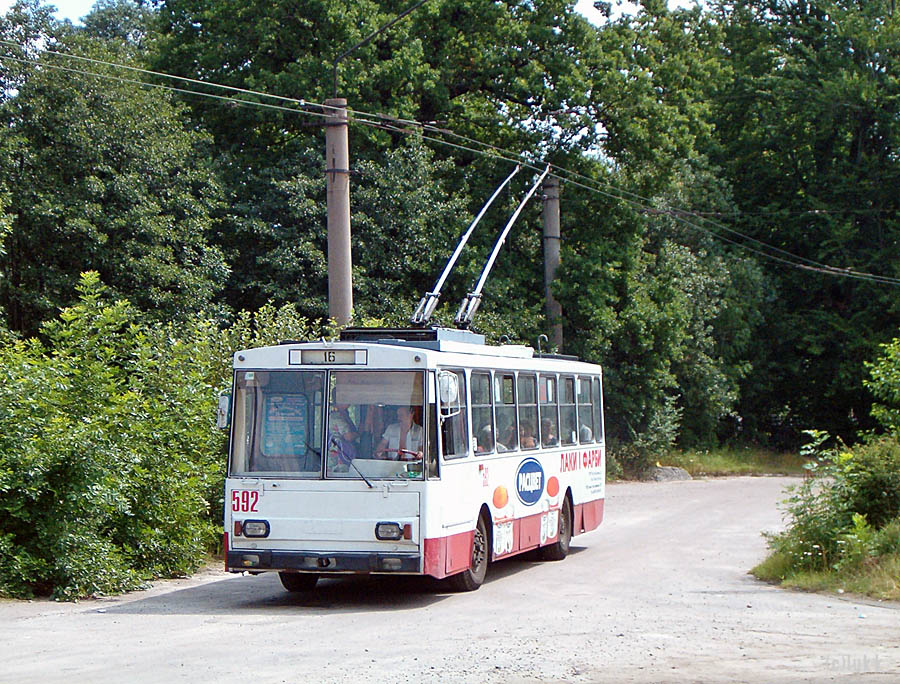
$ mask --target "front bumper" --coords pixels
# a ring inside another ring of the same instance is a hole
[[[248,550],[227,550],[226,555],[226,569],[231,572],[285,570],[343,574],[393,573],[416,574],[421,573],[421,557],[419,553],[353,552],[329,552]]]

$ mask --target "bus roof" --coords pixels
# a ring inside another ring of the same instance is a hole
[[[404,329],[371,328],[367,329],[350,329],[342,333],[340,341],[313,340],[305,341],[283,341],[276,346],[244,350],[235,353],[235,368],[318,367],[368,367],[372,368],[433,367],[446,364],[470,367],[501,367],[529,370],[596,373],[600,370],[596,365],[581,361],[575,357],[555,354],[536,354],[531,347],[518,344],[487,345],[483,335],[462,331],[437,328],[425,329]]]

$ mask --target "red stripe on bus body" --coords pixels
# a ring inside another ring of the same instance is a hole
[[[425,538],[424,543],[424,556],[423,573],[439,579],[466,569],[470,566],[472,546],[475,531],[468,531],[444,537],[434,538]]]
[[[587,532],[597,528],[602,521],[604,512],[604,499],[599,499],[587,502],[575,506],[574,514],[573,529],[576,533],[581,532]]]
[[[423,573],[439,579],[468,568],[470,564],[472,543],[474,532],[470,531],[444,537],[424,539],[424,556]],[[540,512],[529,516],[512,520],[513,528],[513,549],[497,558],[506,558],[536,548],[540,545],[540,531],[541,517],[546,513]],[[602,521],[604,509],[604,499],[599,499],[574,506],[573,534],[587,532],[597,528]],[[546,539],[545,543],[552,543],[556,537],[555,533]],[[498,519],[494,524],[509,523],[510,519]]]

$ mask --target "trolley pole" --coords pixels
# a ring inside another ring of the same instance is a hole
[[[328,115],[326,122],[327,227],[328,290],[329,314],[341,327],[347,325],[351,319],[353,306],[349,176],[349,154],[347,100],[343,98],[325,99]]]
[[[562,350],[563,341],[562,312],[561,304],[553,298],[551,286],[560,262],[560,188],[559,179],[551,176],[545,180],[543,187],[544,192],[543,221],[544,279],[545,303],[545,311],[547,318],[551,325],[550,344],[558,350]]]

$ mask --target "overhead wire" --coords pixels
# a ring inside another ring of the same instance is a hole
[[[854,278],[892,285],[900,285],[900,279],[833,266],[805,258],[759,240],[711,219],[699,213],[676,209],[661,209],[651,206],[654,200],[551,163],[551,168],[566,182],[596,194],[627,203],[651,213],[668,215],[677,221],[717,239],[764,258],[800,269],[830,275]],[[221,95],[69,67],[38,60],[4,55],[0,58],[81,75],[102,78],[114,81],[218,100],[240,105],[321,117],[331,117],[329,111],[343,109],[338,107],[200,80],[52,50],[44,49],[49,54],[209,87],[219,88],[246,95],[270,98],[297,106],[291,107]],[[352,110],[352,121],[368,126],[402,134],[414,133],[405,126],[421,129],[416,133],[424,139],[459,150],[508,162],[539,172],[542,168],[507,150],[429,123],[361,110]],[[757,249],[697,224],[684,216],[690,216],[762,247]],[[427,135],[425,131],[446,135],[471,144],[466,145]],[[23,47],[17,43],[0,39],[0,44]],[[789,258],[782,258],[764,251],[766,248]],[[611,188],[615,193],[602,190],[598,186]]]
[[[242,105],[260,107],[268,109],[326,117],[328,114],[302,110],[283,106],[257,102],[219,95],[159,84],[152,83],[108,74],[104,74],[53,64],[49,64],[29,59],[3,55],[0,60],[10,60],[21,63],[32,64],[45,68],[53,69],[65,72],[101,78],[118,82],[149,87],[183,94],[200,96]]]
[[[326,105],[314,103],[307,103],[304,99],[293,98],[216,83],[188,77],[171,74],[85,56],[44,48],[43,53],[80,61],[132,71],[158,77],[165,78],[246,94],[259,96],[306,106],[325,107]],[[22,48],[21,43],[0,39],[0,45],[7,45],[13,47]],[[3,58],[17,59],[16,58],[4,55]]]
[[[804,270],[831,275],[860,279],[900,286],[900,279],[855,271],[816,262],[767,244],[721,225],[722,228],[763,246],[807,263],[800,263],[776,256],[729,238],[688,220],[682,214],[691,212],[675,212],[657,209],[634,200],[607,192],[566,177],[567,183],[606,197],[635,205],[639,208],[670,216],[677,221],[709,235],[714,238],[775,262]],[[423,138],[463,150],[479,154],[484,152],[470,147],[448,142],[422,134]],[[405,132],[395,127],[377,123],[378,128],[400,132]],[[581,175],[551,164],[552,168],[563,173],[569,173],[577,176]],[[505,161],[517,163],[515,159],[499,155],[490,155]],[[524,167],[539,172],[539,168],[532,164],[519,162]]]

